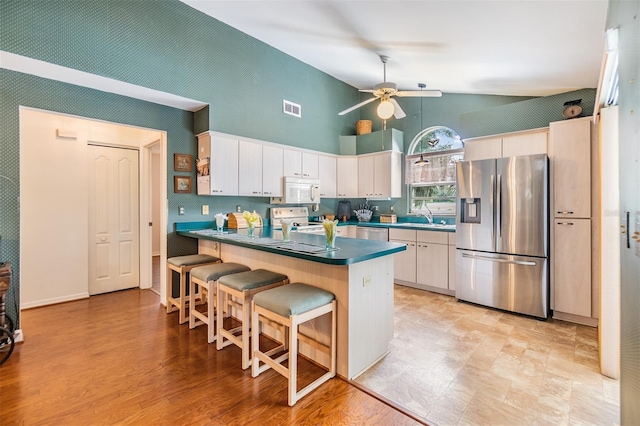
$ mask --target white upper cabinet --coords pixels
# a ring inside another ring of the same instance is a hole
[[[550,123],[550,147],[549,154],[552,179],[553,203],[553,217],[591,218],[591,139],[590,118],[586,117],[559,122]]]
[[[244,196],[263,196],[263,175],[262,171],[263,167],[263,147],[261,144],[240,140],[238,147],[239,158],[238,167],[238,194]]]
[[[320,196],[326,198],[336,198],[336,189],[337,167],[336,157],[320,155],[319,154],[318,159],[320,186]]]
[[[263,195],[270,197],[280,197],[284,196],[283,183],[283,178],[284,174],[283,167],[283,148],[269,145],[264,145],[262,148],[262,181]]]
[[[303,152],[302,155],[302,174],[303,178],[319,179],[319,155],[311,153]]]
[[[358,187],[359,197],[374,198],[400,198],[402,189],[401,162],[402,153],[394,151],[386,151],[380,153],[362,156],[358,158]]]
[[[529,132],[520,134],[507,135],[502,138],[502,156],[504,157],[539,154],[547,154],[548,138],[548,131]]]
[[[198,176],[197,181],[197,195],[238,195],[238,140],[234,138],[213,134],[208,132],[198,135],[198,159],[202,161],[209,157],[208,175]]]
[[[547,153],[548,129],[543,128],[534,130],[469,139],[465,140],[465,149],[464,160],[478,160],[505,157]]]
[[[464,150],[464,160],[468,161],[477,160],[496,158],[502,157],[502,139],[499,137],[494,137],[490,138],[485,138],[473,139],[465,141]]]
[[[290,176],[304,178],[308,178],[319,179],[319,172],[318,155],[293,149],[283,149],[284,167],[284,176]]]
[[[302,177],[302,152],[297,150],[289,149],[283,149],[283,166],[284,176],[294,177]]]
[[[358,197],[374,197],[374,178],[375,174],[374,167],[374,158],[370,155],[358,157]]]
[[[354,156],[341,156],[337,158],[337,196],[341,198],[353,198],[358,197],[358,158]]]

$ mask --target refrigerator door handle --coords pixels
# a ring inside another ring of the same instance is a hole
[[[494,203],[495,203],[495,199],[494,199],[496,192],[496,176],[492,174],[491,177],[491,190],[492,192],[490,198],[490,202],[492,210],[494,210],[495,210]],[[495,229],[491,232],[492,240],[492,250],[496,250],[496,234]],[[496,216],[495,211],[493,213],[492,221],[492,225],[496,228],[496,221],[495,223]]]
[[[463,253],[462,257],[466,258],[475,259],[486,260],[499,263],[506,263],[525,266],[536,266],[536,261],[521,261],[504,259],[491,257],[490,256],[474,255]]]
[[[496,210],[497,234],[499,238],[501,238],[502,216],[502,177],[499,173],[497,176],[496,193]]]

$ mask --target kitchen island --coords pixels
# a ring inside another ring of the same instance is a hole
[[[335,294],[338,306],[337,319],[337,373],[347,379],[353,379],[381,359],[388,351],[388,345],[393,336],[393,291],[394,264],[393,255],[406,249],[402,244],[377,241],[367,241],[336,237],[336,250],[330,251],[324,250],[325,238],[321,235],[291,233],[291,244],[284,244],[278,239],[271,237],[278,232],[268,227],[256,228],[256,237],[250,239],[246,234],[246,230],[233,230],[220,234],[210,229],[194,229],[194,224],[176,224],[176,230],[179,235],[198,239],[198,252],[218,256],[225,262],[243,263],[253,269],[261,268],[288,275],[290,282],[301,282],[327,290]],[[329,342],[329,318],[320,318],[301,327],[302,331],[320,339],[324,344]],[[329,360],[309,346],[300,342],[300,352],[327,365]]]

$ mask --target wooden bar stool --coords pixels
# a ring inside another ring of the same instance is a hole
[[[336,302],[334,294],[323,289],[300,283],[296,283],[262,292],[254,296],[252,304],[252,347],[253,351],[252,376],[256,377],[271,367],[288,379],[288,406],[293,406],[296,402],[328,380],[336,375]],[[330,364],[329,371],[299,391],[297,391],[297,368],[298,340],[308,344],[317,349],[330,355]],[[288,338],[289,348],[286,353],[276,358],[272,358],[273,354],[286,350],[286,344],[266,352],[261,352],[259,343],[260,325],[263,320],[267,323],[274,323],[282,325],[289,329]],[[331,336],[330,347],[298,332],[298,326],[305,322],[321,316],[331,312]],[[283,366],[282,362],[288,359],[288,368]],[[265,363],[260,367],[260,362]]]
[[[231,344],[235,344],[242,349],[242,369],[247,369],[251,364],[250,330],[251,324],[250,316],[251,312],[251,302],[254,295],[289,283],[288,276],[263,269],[258,269],[252,271],[229,275],[220,278],[218,282],[217,297],[218,308],[217,313],[217,349],[219,350]],[[232,310],[223,307],[232,307],[242,311],[241,326],[228,330],[224,328],[223,315],[225,310],[229,316]]]
[[[168,313],[179,310],[179,324],[186,322],[186,306],[187,302],[186,291],[186,276],[194,267],[210,264],[220,263],[221,259],[213,256],[202,254],[191,255],[172,257],[167,259],[167,273],[166,296],[166,308]],[[177,297],[173,297],[173,278],[172,271],[176,271],[180,275],[179,292]],[[202,295],[199,295],[198,299],[202,300]]]
[[[200,325],[206,324],[208,327],[208,343],[214,342],[216,338],[216,328],[214,327],[217,289],[217,281],[222,277],[227,275],[250,271],[250,268],[241,264],[228,262],[195,267],[191,270],[190,277],[190,306],[192,306],[189,311],[189,328],[192,329]],[[206,290],[207,313],[199,312],[195,307],[196,291],[196,284],[202,289]]]

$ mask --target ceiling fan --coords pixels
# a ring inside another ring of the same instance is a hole
[[[389,60],[389,56],[381,55],[380,58],[383,64],[384,70],[384,81],[374,86],[374,89],[361,89],[360,92],[372,93],[374,97],[359,103],[339,113],[339,115],[344,115],[352,111],[376,100],[381,99],[380,105],[378,106],[377,111],[379,117],[386,120],[393,115],[396,119],[400,119],[406,117],[406,115],[398,103],[393,97],[395,96],[402,97],[441,97],[442,93],[438,90],[430,90],[408,91],[398,90],[395,83],[386,81],[386,65]],[[418,86],[422,89],[424,85]]]

